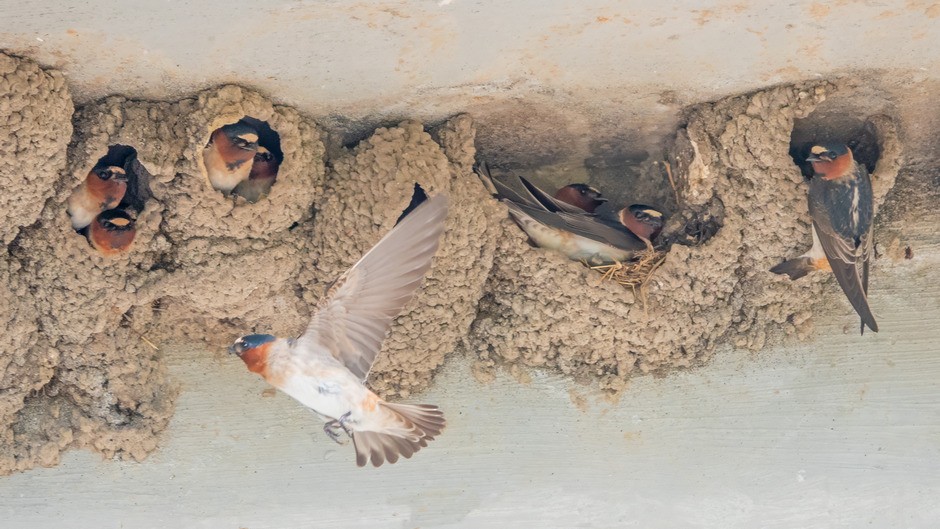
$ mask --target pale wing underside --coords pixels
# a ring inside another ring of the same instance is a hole
[[[447,211],[447,197],[439,195],[420,205],[394,228],[333,284],[321,300],[305,332],[299,339],[299,350],[311,351],[319,347],[326,348],[356,376],[362,380],[366,379],[392,321],[409,301],[430,267],[432,258],[438,247]]]

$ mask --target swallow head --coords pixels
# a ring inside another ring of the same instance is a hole
[[[118,209],[111,209],[100,213],[91,224],[87,236],[91,245],[102,254],[106,256],[117,256],[129,250],[136,236],[135,218],[125,211]]]
[[[597,207],[608,201],[600,191],[593,187],[583,183],[573,183],[565,186],[557,191],[553,197],[559,200],[580,208],[589,213],[593,213]]]
[[[275,336],[267,334],[253,334],[240,337],[228,348],[229,354],[235,354],[241,357],[248,352],[259,348],[276,340]]]
[[[651,243],[656,239],[663,229],[665,222],[665,217],[663,213],[653,207],[641,204],[634,204],[626,208],[623,208],[619,213],[620,222],[635,235],[640,238]]]
[[[254,156],[254,161],[257,162],[270,163],[274,161],[274,157],[272,153],[268,149],[260,145],[257,147],[257,151]]]
[[[258,141],[259,137],[257,131],[249,125],[240,122],[233,124],[225,125],[220,130],[231,142],[235,147],[249,151],[256,151],[258,148]]]
[[[93,169],[93,171],[98,177],[100,179],[104,181],[112,180],[117,181],[127,181],[127,176],[125,171],[123,168],[115,166],[101,166]]]
[[[102,212],[97,218],[97,222],[106,230],[110,232],[125,232],[135,229],[135,220],[130,214],[123,210],[115,209]]]
[[[831,162],[842,156],[851,155],[851,152],[847,146],[848,145],[835,143],[829,144],[819,144],[813,145],[810,149],[810,153],[806,160],[810,162]]]
[[[811,163],[815,174],[827,179],[837,179],[846,175],[851,169],[853,165],[853,159],[852,152],[847,145],[840,143],[824,143],[820,144],[815,144],[810,148],[810,152],[806,160]]]

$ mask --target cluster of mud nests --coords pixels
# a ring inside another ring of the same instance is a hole
[[[460,115],[430,130],[414,121],[379,130],[326,163],[321,129],[310,119],[249,90],[230,85],[175,102],[146,102],[113,97],[75,109],[63,77],[27,61],[0,55],[0,126],[9,133],[0,138],[0,173],[4,221],[0,233],[8,253],[0,266],[0,317],[5,327],[0,347],[0,474],[56,463],[63,449],[88,446],[108,456],[140,459],[153,451],[172,414],[177,391],[158,352],[160,343],[200,341],[219,350],[239,335],[254,330],[289,336],[298,333],[326,285],[388,231],[411,202],[416,183],[429,194],[446,193],[452,198],[445,236],[425,286],[394,325],[369,381],[380,394],[403,397],[426,386],[449,353],[471,354],[482,377],[499,365],[549,367],[618,391],[631,374],[702,362],[723,342],[759,350],[773,336],[810,333],[811,309],[828,279],[823,273],[794,283],[767,271],[785,257],[801,254],[811,244],[803,176],[789,155],[792,145],[824,133],[813,120],[813,109],[851,89],[827,83],[779,87],[690,108],[667,157],[675,175],[675,200],[665,235],[673,243],[666,259],[639,295],[562,256],[534,248],[473,174],[475,128],[470,116]],[[258,144],[276,155],[277,183],[255,202],[214,190],[207,173],[205,150],[216,130],[235,123],[248,123],[259,133]],[[67,202],[98,166],[122,168],[128,178],[126,194],[115,207],[133,218],[135,240],[120,252],[103,253],[73,228]],[[856,113],[858,121],[840,125],[858,137],[860,157],[875,166],[874,180],[879,204],[892,186],[899,167],[900,147],[891,118]]]

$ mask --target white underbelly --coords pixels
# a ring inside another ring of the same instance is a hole
[[[218,169],[214,170],[211,168],[226,168],[226,164],[217,151],[211,148],[205,150],[204,161],[209,179],[214,188],[222,191],[229,192],[237,186],[242,181],[248,178],[252,164],[249,160],[232,171],[228,171],[224,169]]]
[[[360,416],[359,409],[367,391],[369,391],[359,383],[358,388],[327,383],[309,377],[295,376],[285,381],[284,385],[279,389],[305,406],[330,419],[337,419],[349,412],[353,412],[353,416]]]

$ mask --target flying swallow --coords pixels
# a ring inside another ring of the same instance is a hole
[[[122,253],[129,249],[136,235],[135,219],[125,211],[117,209],[112,209],[99,214],[91,224],[87,234],[88,239],[91,245],[102,254],[108,256],[114,256]]]
[[[401,457],[409,458],[441,433],[445,425],[443,413],[435,406],[399,404],[384,401],[364,385],[373,364],[393,320],[412,297],[430,266],[438,245],[447,211],[447,198],[440,194],[419,206],[388,233],[351,268],[334,281],[320,301],[306,331],[297,339],[284,339],[265,334],[254,334],[241,337],[228,349],[243,360],[248,369],[315,412],[325,421],[324,432],[339,444],[342,431],[352,438],[355,447],[357,465],[361,467],[370,461],[376,468],[385,462],[394,463]]]
[[[67,202],[67,211],[70,216],[73,229],[80,230],[90,225],[97,215],[103,211],[114,208],[120,203],[126,192],[128,182],[126,172],[121,167],[113,166],[97,166],[88,173],[84,182],[72,193]]]
[[[258,133],[254,128],[244,123],[240,122],[223,126],[212,133],[210,139],[203,152],[203,158],[209,179],[214,189],[221,191],[226,194],[230,193],[238,184],[249,177],[254,157],[258,149]]]
[[[264,147],[259,145],[254,156],[248,179],[241,182],[234,188],[233,193],[243,197],[249,202],[254,203],[267,195],[276,180],[278,168],[277,162],[273,154]]]
[[[527,194],[517,193],[505,184],[491,178],[484,164],[476,169],[486,185],[496,190],[498,198],[508,206],[510,215],[537,246],[558,251],[575,260],[595,264],[606,264],[629,261],[640,252],[652,247],[652,243],[662,229],[664,218],[663,213],[649,206],[637,204],[618,211],[618,220],[608,219],[587,211],[582,208],[547,195],[523,177],[517,177]]]
[[[867,300],[870,260],[873,241],[873,195],[870,177],[865,167],[855,161],[851,150],[845,144],[819,144],[813,146],[807,159],[811,164],[814,173],[809,185],[808,204],[813,223],[813,247],[804,255],[784,262],[770,270],[775,273],[789,275],[791,279],[797,279],[814,270],[830,269],[855,310],[861,318],[861,333],[866,326],[877,333],[878,327]]]

